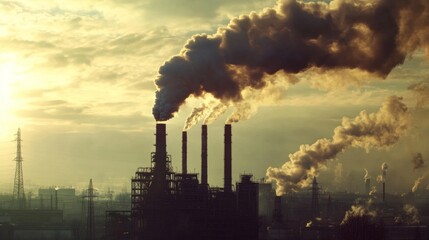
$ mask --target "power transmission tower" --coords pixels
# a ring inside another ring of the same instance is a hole
[[[92,179],[90,179],[88,190],[88,196],[87,194],[88,199],[87,226],[87,240],[95,240],[95,225],[94,206],[94,191],[93,186]]]
[[[25,197],[24,188],[23,175],[22,162],[23,160],[21,152],[21,132],[18,128],[16,142],[17,140],[17,149],[16,158],[14,159],[16,162],[16,168],[14,181],[13,200],[13,206],[18,209],[25,209]]]

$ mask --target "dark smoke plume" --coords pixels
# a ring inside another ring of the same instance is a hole
[[[429,0],[379,0],[375,2],[335,0],[329,3],[321,2],[298,2],[294,0],[279,1],[275,8],[267,8],[263,12],[240,16],[231,20],[229,24],[212,35],[195,35],[186,43],[181,52],[164,63],[159,70],[159,76],[155,81],[158,88],[153,113],[156,120],[163,121],[171,119],[188,97],[203,97],[207,92],[223,102],[234,104],[243,100],[242,91],[246,89],[262,89],[271,82],[268,76],[280,73],[288,75],[312,69],[327,71],[342,69],[357,69],[383,77],[387,76],[395,66],[400,64],[417,49],[424,48],[429,54],[429,29],[426,25],[429,21]],[[297,79],[285,77],[285,82],[296,83]]]
[[[422,168],[424,168],[425,167],[424,162],[424,161],[423,157],[421,153],[418,153],[414,155],[412,161],[414,167],[412,168],[415,170]]]
[[[289,160],[281,168],[268,167],[266,174],[269,181],[275,181],[277,186],[276,191],[277,195],[281,195],[290,192],[297,191],[302,188],[307,186],[311,183],[311,179],[326,165],[328,160],[335,159],[337,155],[350,147],[359,147],[368,150],[372,148],[381,148],[389,146],[397,142],[400,137],[404,135],[408,127],[409,117],[406,107],[401,98],[394,96],[390,96],[383,104],[377,113],[368,113],[364,110],[356,117],[352,120],[344,117],[341,126],[335,127],[332,139],[321,138],[311,145],[301,145],[299,150],[293,154],[289,154]],[[387,165],[385,162],[382,167],[383,171],[387,171]]]

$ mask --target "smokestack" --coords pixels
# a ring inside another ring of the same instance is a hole
[[[232,153],[231,149],[232,145],[231,137],[232,139],[231,128],[231,124],[225,124],[224,131],[224,191],[227,192],[231,192],[232,190],[231,185],[232,187],[232,176],[231,178],[232,172],[232,165],[231,167],[232,161]]]
[[[167,193],[167,182],[166,178],[167,170],[167,163],[166,140],[166,124],[156,124],[156,151],[154,157],[154,164],[153,175],[154,173],[153,182],[151,188],[155,195],[160,194],[158,195],[163,195]]]
[[[370,191],[371,191],[370,182],[370,178],[366,178],[365,181],[365,190],[367,195],[369,195]]]
[[[382,197],[384,203],[385,201],[385,183],[383,180],[382,187]]]
[[[182,134],[182,174],[187,174],[187,131],[183,131]]]
[[[281,196],[275,196],[274,203],[273,218],[274,222],[281,223],[283,220],[281,205]]]
[[[202,133],[201,138],[202,136],[201,142],[202,146],[201,155],[201,184],[204,186],[208,185],[208,168],[207,163],[208,165],[207,154],[207,126],[208,125],[204,124],[202,126]]]

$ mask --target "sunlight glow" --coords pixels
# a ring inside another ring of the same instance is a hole
[[[12,111],[15,106],[15,102],[13,98],[12,89],[13,83],[19,79],[20,70],[16,63],[12,61],[14,57],[8,56],[1,56],[0,59],[0,122],[0,139],[10,139],[14,130],[16,123],[13,116]]]

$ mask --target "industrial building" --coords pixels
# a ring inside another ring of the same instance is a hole
[[[222,239],[247,240],[258,239],[258,183],[252,181],[252,175],[242,175],[240,182],[236,184],[235,191],[233,189],[231,172],[232,154],[232,136],[230,123],[224,126],[224,183],[223,188],[211,187],[207,180],[207,125],[202,125],[201,143],[201,180],[196,173],[187,173],[187,132],[182,133],[182,173],[177,173],[172,170],[171,156],[167,154],[166,143],[166,124],[156,124],[156,150],[151,154],[150,167],[139,167],[131,181],[132,188],[131,199],[131,212],[107,212],[106,226],[118,226],[106,229],[106,235],[112,239],[143,239],[156,240],[179,239]],[[127,227],[127,222],[131,223],[131,228]]]

